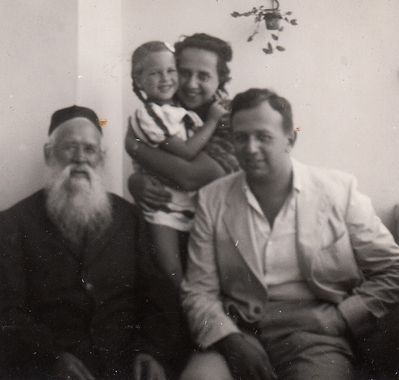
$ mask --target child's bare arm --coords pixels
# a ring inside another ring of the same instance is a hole
[[[211,137],[215,130],[218,122],[222,115],[226,113],[226,110],[223,106],[220,101],[215,101],[210,108],[208,118],[202,127],[191,137],[186,141],[174,136],[167,139],[159,146],[166,151],[189,161],[195,158],[204,147]]]

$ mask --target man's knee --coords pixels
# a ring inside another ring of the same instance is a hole
[[[231,380],[233,379],[226,362],[222,356],[215,351],[206,351],[206,352],[194,354],[190,359],[179,380]]]

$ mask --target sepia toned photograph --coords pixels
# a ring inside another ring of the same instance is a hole
[[[399,0],[0,0],[0,115],[0,380],[92,380],[96,379],[169,380],[399,380],[399,138]]]

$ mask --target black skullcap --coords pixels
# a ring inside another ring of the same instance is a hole
[[[51,121],[48,132],[48,135],[51,135],[52,133],[58,126],[67,121],[74,118],[81,117],[85,118],[92,122],[93,124],[99,131],[102,135],[102,130],[99,119],[94,111],[88,108],[75,105],[67,108],[60,109],[54,112],[51,118]]]

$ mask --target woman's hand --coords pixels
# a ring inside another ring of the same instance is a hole
[[[153,209],[157,209],[161,208],[167,204],[171,199],[171,193],[165,190],[164,186],[159,180],[152,176],[146,174],[138,173],[134,173],[129,177],[128,182],[128,187],[130,192],[138,205],[142,208],[149,207]]]

